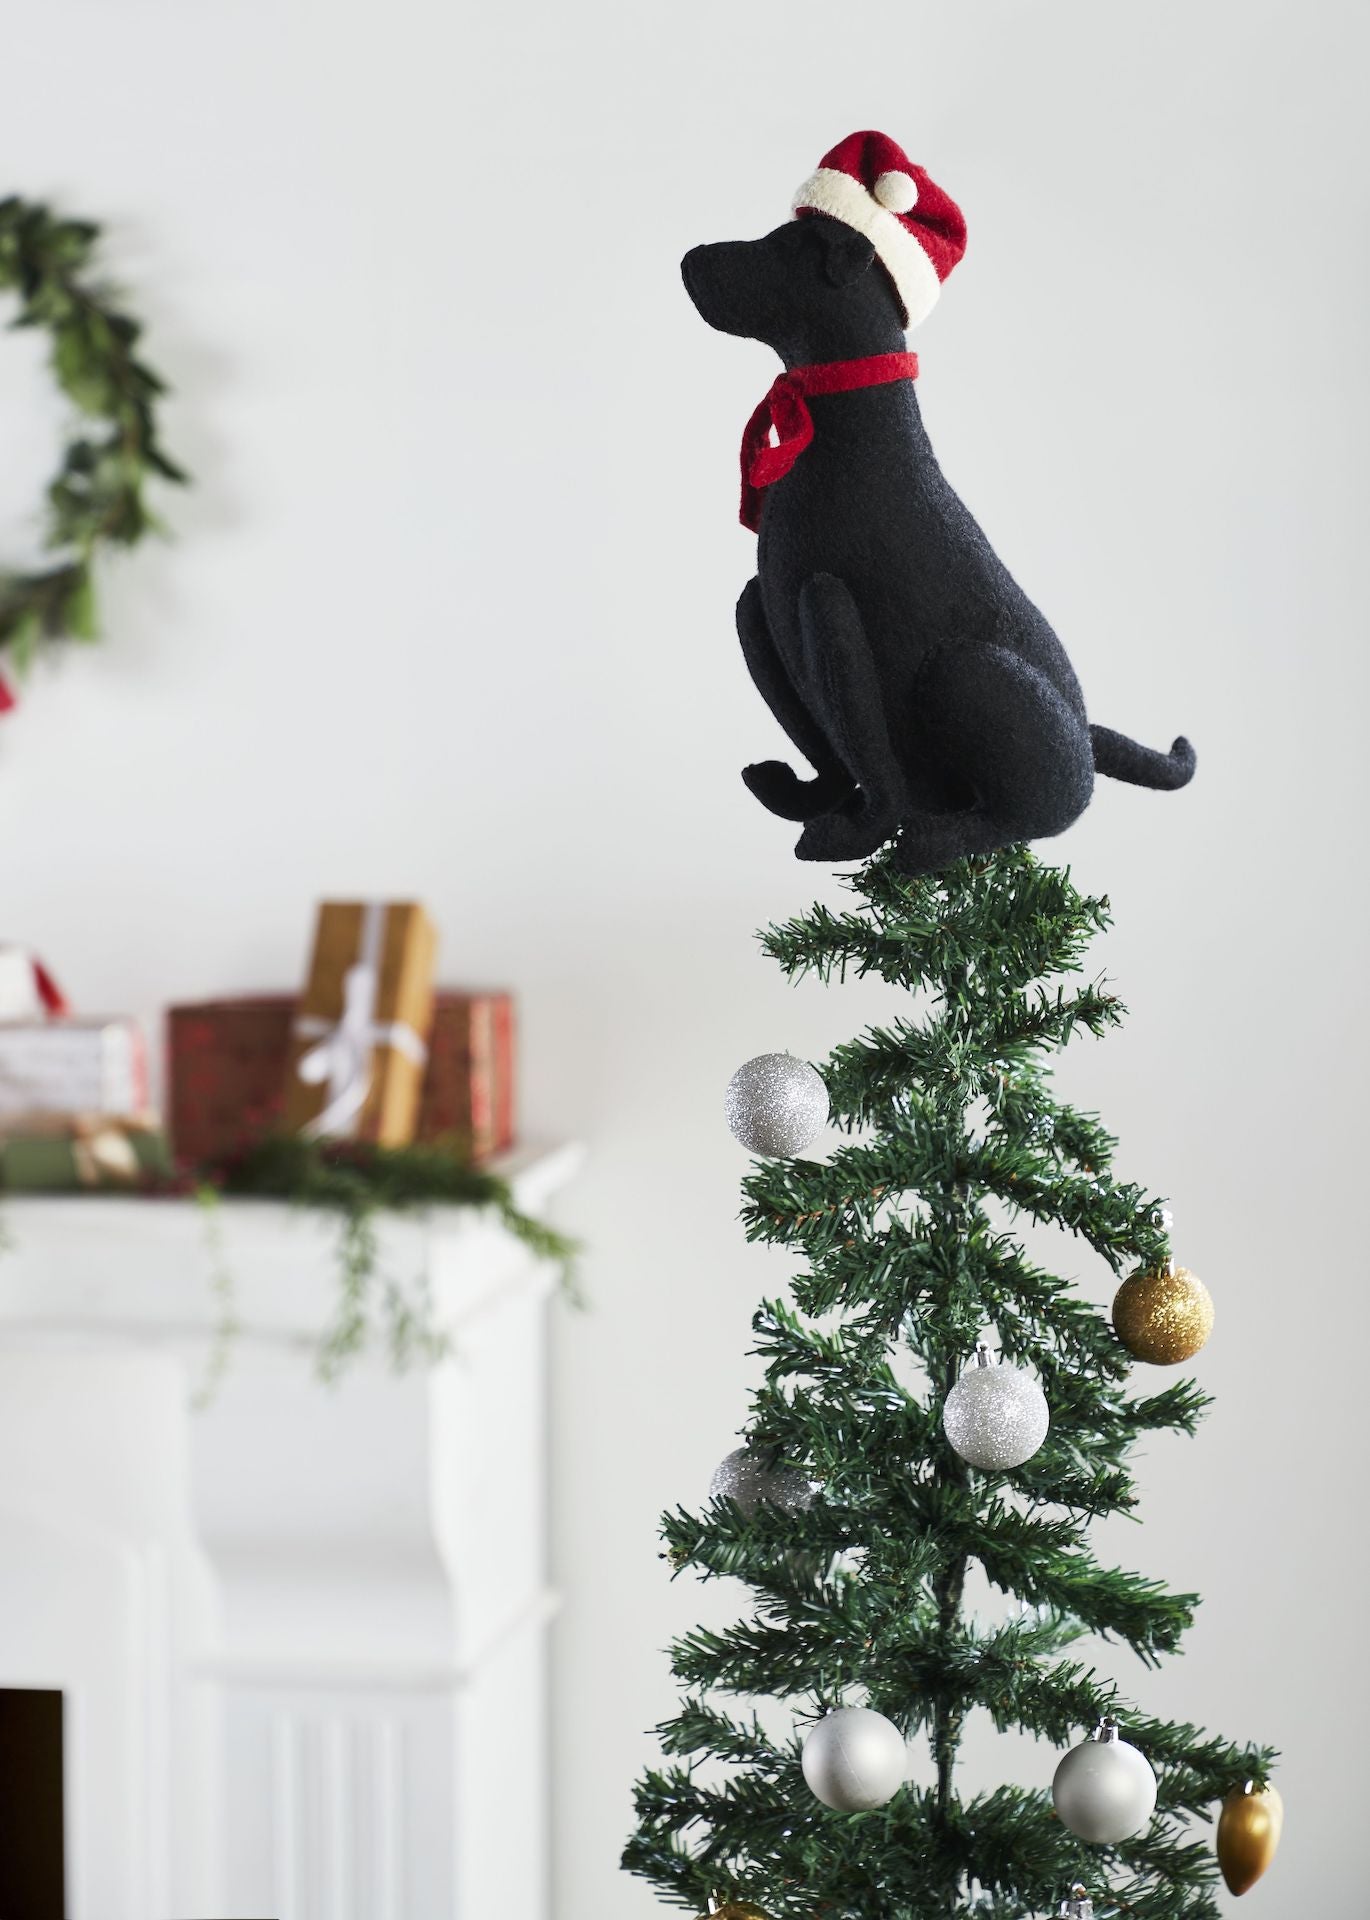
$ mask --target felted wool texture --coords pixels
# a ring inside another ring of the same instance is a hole
[[[763,491],[757,569],[737,605],[738,633],[749,672],[780,724],[814,771],[808,779],[778,760],[746,768],[743,780],[768,810],[806,824],[795,850],[800,858],[833,861],[863,858],[897,835],[897,862],[908,873],[935,871],[961,857],[1061,833],[1089,804],[1096,772],[1154,789],[1177,789],[1193,775],[1194,750],[1181,738],[1164,754],[1090,722],[1070,660],[1046,619],[1018,586],[936,463],[912,381],[809,397],[815,437],[788,473]],[[899,300],[867,237],[819,212],[755,240],[698,247],[681,264],[686,287],[702,318],[720,331],[765,341],[789,367],[903,351]]]

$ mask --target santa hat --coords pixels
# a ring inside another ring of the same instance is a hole
[[[966,251],[966,225],[959,208],[895,142],[877,131],[853,132],[830,151],[793,197],[795,215],[814,212],[830,215],[866,235],[889,274],[905,311],[905,326],[915,326],[928,315],[937,300],[941,284]]]

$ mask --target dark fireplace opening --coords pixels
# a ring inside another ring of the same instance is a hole
[[[0,1916],[5,1920],[65,1920],[63,1697],[61,1691],[38,1689],[0,1689]]]

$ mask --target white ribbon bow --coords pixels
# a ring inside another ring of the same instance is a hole
[[[335,1023],[318,1016],[299,1016],[294,1023],[296,1035],[316,1042],[299,1059],[296,1073],[305,1084],[326,1086],[325,1103],[319,1114],[301,1130],[308,1137],[351,1133],[370,1090],[374,1050],[390,1046],[421,1067],[427,1059],[427,1046],[413,1027],[404,1022],[378,1022],[375,1017],[379,980],[379,960],[386,908],[383,903],[371,902],[364,906],[360,955],[344,976],[342,1017]]]

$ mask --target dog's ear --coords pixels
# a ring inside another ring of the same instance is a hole
[[[825,277],[832,286],[842,288],[852,285],[871,267],[876,252],[871,241],[852,227],[834,219],[814,221],[823,248]]]

